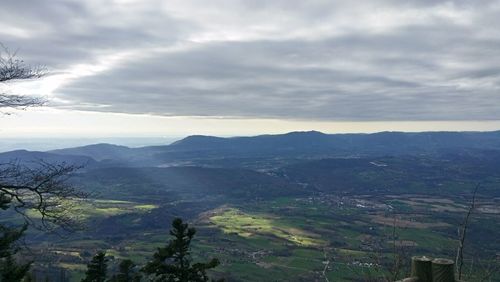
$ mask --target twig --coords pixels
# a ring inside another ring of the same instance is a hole
[[[457,273],[458,278],[460,281],[462,277],[463,259],[464,261],[463,256],[464,245],[470,217],[472,213],[475,208],[476,200],[476,195],[478,190],[480,186],[480,183],[478,183],[475,188],[472,195],[471,205],[470,205],[461,228],[462,229],[458,228],[459,242],[459,246],[458,246],[456,259]]]

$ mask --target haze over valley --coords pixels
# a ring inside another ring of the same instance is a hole
[[[2,0],[0,4],[0,282],[268,282],[285,281],[428,282],[500,282],[500,0],[461,1],[381,0],[359,1],[333,0],[108,0]]]
[[[26,235],[34,253],[44,252],[44,256],[34,266],[35,273],[50,273],[56,278],[64,268],[68,279],[79,279],[93,250],[104,249],[116,259],[129,257],[140,263],[163,241],[171,220],[180,216],[195,225],[199,232],[193,251],[195,256],[216,255],[222,263],[212,274],[233,281],[277,279],[320,280],[326,278],[334,280],[355,280],[384,270],[375,257],[376,252],[391,257],[393,240],[407,253],[453,257],[456,250],[456,227],[461,222],[475,187],[480,183],[474,217],[471,222],[468,245],[471,255],[480,260],[494,260],[500,248],[496,235],[499,231],[498,221],[500,214],[500,175],[497,169],[500,162],[500,132],[426,132],[418,133],[384,132],[372,134],[327,134],[311,131],[284,134],[225,138],[209,136],[190,136],[168,145],[133,148],[105,143],[40,152],[21,150],[0,153],[0,162],[14,161],[36,166],[39,161],[83,165],[71,178],[71,182],[93,196],[74,207],[87,227],[82,231],[68,234],[62,239],[55,235],[42,235],[32,231]],[[392,227],[397,228],[397,235],[392,234]]]

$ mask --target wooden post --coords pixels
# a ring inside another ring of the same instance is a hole
[[[417,277],[419,278],[418,282],[432,282],[432,258],[431,258],[424,256],[414,256],[413,258],[412,256],[411,269],[411,276],[413,277]]]
[[[454,271],[454,261],[448,259],[444,259],[438,258],[440,259],[434,259],[432,262],[432,274],[433,282],[455,282]]]

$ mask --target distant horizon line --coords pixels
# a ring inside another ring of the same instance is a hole
[[[0,153],[20,150],[45,152],[58,149],[82,147],[103,144],[118,146],[123,146],[131,148],[136,148],[152,146],[167,146],[186,138],[193,137],[234,138],[249,138],[263,136],[277,136],[298,133],[316,133],[328,135],[366,135],[386,133],[404,133],[408,134],[431,133],[491,133],[500,132],[500,130],[462,130],[464,131],[442,130],[412,131],[390,131],[390,130],[374,132],[356,132],[348,133],[342,132],[336,133],[324,132],[316,130],[299,130],[280,133],[267,133],[251,135],[217,135],[195,134],[171,137],[166,136],[156,137],[152,136],[106,137],[17,137],[9,137],[0,139]]]
[[[292,133],[302,133],[315,132],[330,135],[359,134],[397,133],[437,133],[441,132],[446,133],[479,133],[500,132],[500,128],[496,129],[488,130],[443,130],[439,129],[433,130],[391,130],[369,131],[362,132],[358,131],[346,132],[331,132],[313,129],[309,130],[295,130],[283,132],[276,132],[266,133],[266,132],[250,134],[202,134],[192,133],[188,134],[156,135],[153,134],[149,135],[115,135],[117,136],[109,135],[108,136],[102,135],[82,136],[78,135],[68,136],[59,136],[49,135],[45,136],[39,135],[30,136],[26,135],[2,137],[0,140],[23,140],[27,139],[50,140],[54,139],[63,140],[88,139],[135,139],[139,140],[150,139],[167,139],[184,138],[192,136],[205,136],[226,138],[237,137],[252,137],[270,135],[284,135]]]

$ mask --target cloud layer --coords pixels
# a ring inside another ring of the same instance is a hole
[[[0,11],[0,41],[9,46],[21,48],[19,53],[26,61],[47,65],[54,73],[44,81],[42,89],[50,92],[54,107],[104,112],[148,114],[170,116],[195,116],[321,120],[395,120],[500,120],[500,16],[500,1],[297,1],[293,0],[273,1],[105,1],[32,1],[5,0]]]

